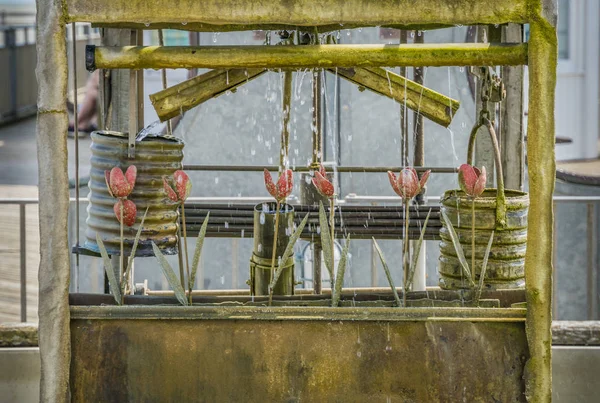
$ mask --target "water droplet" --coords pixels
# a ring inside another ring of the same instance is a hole
[[[221,276],[220,279],[222,286],[225,282],[225,276]]]
[[[259,253],[262,252],[262,244],[259,244],[257,248]]]
[[[230,223],[226,222],[224,224],[225,229],[228,229],[229,228],[229,224]]]
[[[251,150],[251,154],[253,157],[256,153],[256,151],[253,147]]]
[[[215,177],[215,184],[218,184],[219,182],[219,177]]]
[[[151,26],[150,25],[150,22],[146,22],[143,24],[147,27]]]
[[[181,23],[183,26],[187,25],[187,22],[183,22]]]
[[[243,228],[241,231],[241,238],[244,238],[245,232],[245,231]]]
[[[356,354],[358,358],[360,358],[362,354],[360,351],[356,351],[358,352]]]
[[[390,352],[392,351],[392,347],[388,345],[389,346],[386,346],[385,350],[386,352]]]
[[[265,220],[266,220],[264,212],[261,212],[260,216],[259,217],[260,224],[263,225],[265,224]]]
[[[348,143],[349,142],[353,141],[352,140],[352,136],[353,137],[351,134],[347,136]]]

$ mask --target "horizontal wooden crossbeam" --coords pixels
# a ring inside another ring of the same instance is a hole
[[[221,69],[244,68],[315,68],[348,67],[442,66],[468,66],[522,65],[527,63],[527,44],[507,44],[454,43],[450,44],[358,45],[317,45],[295,46],[149,46],[103,47],[88,46],[86,52],[86,62],[88,69],[147,69],[208,68]]]

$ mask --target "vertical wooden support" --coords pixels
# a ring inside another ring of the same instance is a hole
[[[531,2],[531,15],[529,49],[529,101],[528,138],[528,166],[530,197],[530,204],[528,220],[528,241],[525,262],[527,309],[526,330],[530,354],[525,370],[526,390],[528,401],[535,402],[550,402],[552,397],[551,377],[551,351],[552,291],[553,207],[552,198],[555,179],[554,126],[554,109],[557,55],[557,35],[554,27],[555,15],[552,0],[544,0],[540,2]]]
[[[502,79],[506,88],[506,99],[501,103],[500,126],[500,142],[505,188],[510,189],[523,190],[525,165],[524,150],[523,111],[523,66],[502,66],[501,71]],[[507,24],[503,29],[502,41],[515,43],[522,42],[522,24]]]
[[[69,204],[67,144],[68,117],[66,107],[67,83],[67,60],[65,30],[62,3],[51,0],[37,0],[37,50],[38,54],[36,73],[38,84],[38,103],[37,142],[39,173],[39,192],[41,196],[39,204],[40,246],[39,288],[39,342],[41,363],[40,402],[70,402],[69,385],[70,351],[70,320],[68,294],[70,278],[70,257],[68,241],[68,210]]]

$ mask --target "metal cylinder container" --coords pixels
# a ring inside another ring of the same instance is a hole
[[[529,201],[527,193],[514,190],[505,190],[506,200],[506,224],[503,228],[497,225],[496,215],[497,189],[486,189],[482,195],[475,199],[475,283],[479,281],[483,260],[492,231],[494,235],[484,279],[484,289],[495,289],[518,288],[524,286],[524,269],[527,233],[527,217]],[[472,248],[471,242],[472,202],[461,190],[451,190],[444,193],[441,203],[441,208],[449,218],[457,234],[467,262],[471,266]],[[439,265],[440,287],[446,289],[467,289],[471,287],[463,272],[445,222],[442,222]]]
[[[148,207],[148,211],[135,256],[153,256],[152,241],[166,254],[177,254],[177,232],[178,204],[171,201],[167,196],[163,188],[163,176],[172,176],[175,171],[182,168],[183,151],[184,143],[175,137],[149,136],[135,144],[135,158],[128,158],[128,138],[126,133],[100,131],[91,133],[91,161],[87,226],[85,233],[86,239],[83,248],[93,253],[99,253],[95,235],[99,233],[109,255],[120,255],[120,225],[113,210],[116,199],[109,194],[104,173],[116,166],[124,170],[134,164],[137,168],[137,177],[133,191],[128,197],[137,205],[137,222],[131,227],[124,226],[124,254],[129,255],[142,217]]]
[[[268,295],[271,278],[271,271],[276,211],[276,202],[256,204],[254,211],[254,226],[253,230],[254,244],[253,252],[250,261],[250,283],[251,295]],[[281,204],[280,209],[277,240],[276,259],[282,255],[289,242],[294,230],[294,208],[287,204]],[[282,263],[284,269],[273,291],[273,295],[293,295],[295,283],[294,266],[294,255]],[[275,270],[280,262],[275,261]]]

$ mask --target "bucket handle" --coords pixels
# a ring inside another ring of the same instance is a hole
[[[496,225],[502,228],[506,227],[506,200],[503,177],[503,173],[500,153],[496,133],[492,122],[486,117],[482,117],[479,123],[474,126],[470,134],[467,155],[467,164],[472,165],[474,154],[474,146],[478,131],[482,127],[486,127],[489,133],[493,147],[496,173],[497,188],[496,205]]]

